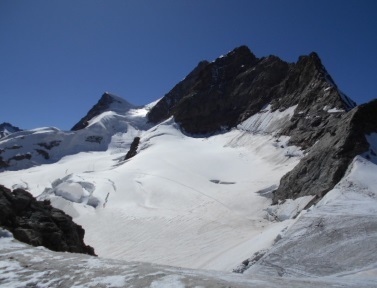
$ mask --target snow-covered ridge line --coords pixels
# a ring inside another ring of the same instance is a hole
[[[151,126],[147,122],[146,115],[153,105],[153,103],[140,108],[133,107],[124,100],[122,102],[112,102],[107,110],[94,117],[87,123],[87,128],[75,131],[62,131],[54,127],[46,127],[16,132],[0,140],[1,150],[2,167],[8,170],[15,170],[24,169],[38,165],[53,163],[65,156],[72,155],[82,152],[101,151],[106,151],[108,148],[115,149],[121,148],[122,152],[127,150],[134,137],[142,131],[147,129]],[[118,138],[118,142],[113,141],[113,137]]]

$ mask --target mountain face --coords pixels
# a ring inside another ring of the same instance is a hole
[[[300,57],[296,63],[287,63],[275,56],[258,59],[243,45],[213,63],[201,62],[193,71],[158,102],[148,114],[149,121],[156,123],[172,116],[186,132],[193,134],[207,134],[234,127],[246,119],[262,110],[266,105],[271,105],[271,111],[283,111],[292,106],[296,106],[294,113],[289,122],[282,126],[278,134],[290,136],[289,145],[299,146],[310,153],[295,169],[283,178],[279,187],[274,194],[274,203],[280,200],[308,195],[315,195],[319,198],[323,196],[339,182],[354,157],[368,151],[369,146],[363,134],[377,132],[376,127],[368,123],[377,123],[374,116],[377,111],[373,102],[348,113],[357,104],[339,90],[316,53]],[[375,111],[362,120],[352,120],[355,114],[364,114],[363,109]],[[323,144],[309,150],[318,141]],[[349,121],[359,121],[356,125]],[[369,126],[368,131],[364,129],[365,125]]]
[[[155,123],[159,122],[173,116],[185,131],[192,134],[204,134],[213,133],[224,128],[231,128],[257,113],[270,103],[273,111],[278,110],[282,111],[297,104],[295,115],[315,116],[319,113],[328,117],[307,123],[295,123],[303,127],[316,127],[319,123],[335,116],[330,113],[321,113],[332,109],[338,111],[347,111],[355,107],[355,103],[339,91],[321,63],[317,54],[313,53],[308,56],[301,56],[297,63],[287,63],[275,56],[258,59],[253,55],[247,47],[243,46],[236,49],[225,56],[217,59],[213,63],[202,62],[183,80],[178,84],[155,105],[148,114],[149,121]],[[294,139],[293,144],[306,147],[313,144],[314,138],[307,143],[302,139]]]
[[[45,128],[15,132],[0,140],[0,183],[15,190],[14,197],[18,197],[19,189],[27,190],[40,201],[50,202],[53,207],[62,210],[86,230],[85,241],[94,247],[99,256],[131,261],[141,261],[189,268],[260,273],[314,277],[354,274],[377,266],[377,257],[369,253],[376,243],[375,230],[377,219],[372,212],[377,211],[375,173],[377,161],[377,100],[358,106],[337,87],[316,53],[300,57],[296,63],[288,63],[275,56],[258,58],[243,45],[211,62],[203,61],[183,80],[158,101],[142,107],[137,107],[110,93],[105,93],[98,102],[69,132],[54,128]],[[317,251],[319,242],[323,247],[322,262],[311,250]],[[341,255],[352,255],[355,266]],[[292,263],[292,259],[305,259],[298,265]],[[341,246],[338,250],[334,239],[338,239]],[[343,232],[335,233],[336,226]],[[349,211],[358,211],[349,217]],[[337,264],[336,258],[346,265]],[[333,269],[326,268],[327,262]]]
[[[10,124],[10,123],[5,122],[1,124],[0,125],[0,139],[5,137],[15,132],[21,131],[21,129]]]
[[[108,93],[104,93],[98,102],[72,129],[72,131],[62,131],[54,127],[41,128],[13,133],[10,138],[4,139],[0,139],[0,170],[15,170],[28,168],[37,165],[57,162],[63,157],[81,152],[96,151],[102,151],[106,150],[113,137],[118,133],[129,132],[128,136],[115,145],[122,147],[129,148],[128,138],[132,140],[137,134],[136,129],[143,129],[147,126],[144,114],[148,112],[148,107],[141,108],[135,107],[119,97]]]
[[[124,113],[134,107],[133,105],[115,95],[105,92],[100,99],[97,104],[94,105],[89,111],[86,116],[85,116],[77,123],[73,126],[71,130],[74,131],[82,129],[88,126],[90,120],[99,115],[107,111],[112,111],[117,112]]]
[[[352,161],[358,155],[363,155],[369,159],[376,155],[377,149],[376,145],[368,142],[367,136],[377,132],[377,100],[370,101],[370,103],[358,106],[351,111],[342,115],[335,122],[333,118],[323,126],[322,131],[323,136],[316,138],[318,142],[312,147],[307,150],[307,154],[294,169],[286,174],[281,180],[279,188],[274,192],[274,204],[279,200],[290,198],[295,198],[306,195],[316,195],[317,199],[321,198],[337,184],[341,180]]]

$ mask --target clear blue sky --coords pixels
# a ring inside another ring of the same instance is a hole
[[[137,105],[149,103],[161,97],[183,78],[203,59],[212,60],[241,45],[246,45],[259,57],[274,54],[286,61],[293,62],[301,55],[316,51],[339,87],[359,104],[377,97],[377,1],[317,0],[275,0],[244,1],[200,0],[144,0],[66,0],[62,1],[48,0],[0,0],[0,93],[1,105],[0,122],[6,121],[25,129],[47,126],[55,126],[63,130],[71,128],[98,100],[104,91],[109,91],[120,96]]]

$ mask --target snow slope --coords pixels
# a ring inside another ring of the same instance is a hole
[[[73,155],[81,152],[106,151],[111,143],[113,150],[117,148],[128,149],[130,143],[134,137],[138,135],[140,129],[144,130],[150,127],[145,117],[152,104],[139,108],[133,106],[126,101],[113,95],[117,99],[116,104],[111,104],[109,109],[89,121],[88,127],[77,131],[62,131],[54,127],[46,127],[13,133],[7,137],[0,139],[1,155],[2,159],[6,160],[10,159],[8,170],[17,170],[29,168],[37,165],[44,164],[53,163],[68,155]]]
[[[253,276],[213,271],[197,270],[192,270],[139,262],[127,262],[93,257],[81,254],[52,252],[42,247],[32,247],[14,240],[9,232],[0,229],[0,287],[46,287],[53,288],[58,287],[62,288],[105,287],[134,287],[167,288],[172,287],[176,288],[205,287],[231,287],[235,288],[258,287],[361,287],[373,287],[375,283],[366,276],[360,276],[354,279],[329,277],[320,279],[308,278],[292,278],[268,277],[261,275],[253,275]]]
[[[377,243],[377,165],[358,155],[349,167],[349,171],[339,183],[317,204],[299,217],[296,223],[281,236],[279,240],[258,263],[244,273],[248,274],[261,273],[267,275],[277,275],[287,277],[319,277],[330,276],[352,278],[367,276],[377,285],[377,256],[376,251]]]
[[[0,183],[9,187],[24,187],[40,199],[50,199],[53,205],[71,215],[86,231],[86,243],[94,247],[100,256],[131,261],[143,261],[192,268],[201,268],[231,271],[249,255],[269,247],[279,232],[289,226],[291,221],[271,222],[266,209],[272,203],[268,196],[277,186],[281,177],[298,163],[301,153],[298,148],[286,146],[287,137],[276,138],[267,132],[273,133],[277,121],[288,121],[294,108],[278,113],[265,110],[236,129],[207,138],[190,137],[182,133],[172,118],[154,127],[149,127],[144,117],[148,108],[127,110],[125,115],[109,111],[95,117],[87,128],[71,133],[76,137],[101,130],[110,133],[108,145],[103,144],[102,151],[88,151],[66,156],[56,162],[18,171],[7,171],[0,174]],[[123,159],[135,135],[141,137],[137,155],[127,161]],[[257,134],[246,127],[253,127],[252,121],[262,122]],[[123,131],[115,125],[127,126]],[[116,126],[113,131],[107,129]]]
[[[94,259],[81,255],[55,254],[44,249],[27,247],[12,240],[0,239],[1,284],[11,286],[39,282],[46,286],[79,287],[117,287],[128,284],[135,287],[186,287],[226,285],[245,287],[256,284],[266,287],[356,286],[376,287],[377,259],[374,252],[377,246],[377,181],[376,134],[366,135],[371,147],[368,159],[356,157],[344,179],[314,207],[301,211],[313,198],[309,196],[271,206],[271,194],[277,187],[282,176],[293,168],[303,155],[303,151],[288,144],[289,137],[275,135],[285,121],[289,121],[296,107],[273,112],[267,107],[232,130],[208,137],[198,137],[183,134],[173,118],[154,126],[148,125],[145,115],[152,105],[140,108],[130,107],[105,112],[93,118],[85,129],[67,132],[52,128],[43,128],[15,133],[1,140],[6,147],[2,155],[34,150],[37,145],[48,150],[52,157],[35,163],[22,159],[14,169],[25,168],[17,171],[0,172],[0,183],[11,188],[23,187],[40,199],[50,199],[53,206],[62,209],[86,229],[85,242],[94,247],[99,256],[116,260]],[[245,276],[164,267],[160,265],[228,271],[240,266]],[[141,138],[137,155],[127,160],[123,160],[135,136]],[[62,275],[77,270],[73,281]],[[115,260],[150,262],[154,264],[126,263]],[[247,259],[251,265],[239,265]],[[260,259],[253,266],[256,254]],[[47,267],[55,268],[46,272]]]

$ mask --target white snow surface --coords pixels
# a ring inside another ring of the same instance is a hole
[[[273,133],[278,131],[292,117],[297,106],[297,105],[291,107],[281,112],[278,110],[271,112],[271,105],[267,105],[264,109],[249,118],[238,125],[238,129],[256,133]]]
[[[203,270],[193,270],[140,262],[130,262],[108,259],[80,254],[55,252],[49,250],[42,247],[32,247],[14,240],[10,235],[6,235],[0,229],[0,287],[12,287],[85,288],[91,287],[106,288],[125,287],[168,288],[231,287],[236,288],[257,287],[276,288],[287,287],[291,288],[300,287],[375,287],[375,283],[368,272],[358,273],[356,277],[350,278],[346,276],[334,277],[309,278],[305,277],[293,278],[266,276],[262,274],[244,275],[226,272]]]
[[[331,276],[352,279],[359,277],[367,277],[374,283],[371,287],[377,287],[377,256],[374,252],[377,244],[377,165],[358,155],[354,160],[344,178],[316,205],[310,208],[307,212],[303,211],[294,224],[277,239],[277,243],[263,256],[260,261],[244,273],[253,274],[277,275],[285,277],[324,277]]]
[[[135,107],[119,97],[112,95],[117,101],[110,104],[110,108],[103,113],[91,119],[88,126],[84,129],[73,131],[62,131],[54,127],[45,127],[24,131],[16,132],[5,138],[0,139],[0,145],[3,149],[2,155],[3,159],[8,159],[17,155],[21,155],[32,154],[32,160],[11,160],[11,165],[10,169],[17,170],[29,168],[36,165],[54,163],[58,161],[63,157],[69,155],[73,155],[82,152],[105,151],[110,147],[113,151],[117,149],[122,151],[127,150],[134,137],[143,130],[147,130],[151,125],[147,123],[146,115],[155,102],[143,107]],[[47,158],[37,150],[43,150],[48,154]]]
[[[206,138],[190,137],[181,132],[178,125],[171,119],[152,127],[145,119],[150,106],[106,112],[92,119],[89,126],[82,130],[65,132],[55,128],[43,128],[15,133],[0,142],[8,148],[4,153],[20,150],[34,149],[38,143],[50,143],[57,139],[65,143],[49,150],[53,158],[41,165],[32,167],[24,159],[16,168],[24,170],[0,172],[0,183],[10,188],[23,187],[40,199],[50,199],[53,206],[63,210],[86,229],[85,242],[94,247],[100,258],[64,253],[53,253],[43,248],[33,248],[15,241],[6,233],[0,233],[0,264],[7,269],[0,269],[0,286],[15,287],[37,284],[41,287],[163,287],[250,287],[257,285],[264,287],[314,287],[322,286],[347,287],[373,287],[376,282],[377,261],[371,252],[377,245],[376,192],[377,166],[361,157],[356,158],[344,179],[313,208],[308,211],[301,211],[313,198],[307,197],[287,201],[271,208],[270,194],[278,187],[281,177],[298,163],[303,153],[298,147],[288,146],[288,137],[274,137],[282,123],[289,120],[295,108],[271,112],[269,106],[231,131]],[[247,258],[260,251],[269,251],[243,275],[193,270],[187,268],[231,271]],[[137,155],[129,160],[123,160],[135,136],[141,137]],[[376,149],[376,134],[367,135],[372,149]],[[97,142],[85,141],[90,136],[101,136],[103,140]],[[337,228],[344,232],[347,237],[338,237]],[[166,267],[162,265],[178,266],[186,269]],[[123,261],[141,261],[149,264]]]
[[[250,119],[245,122],[242,129],[238,128],[225,133],[206,138],[189,137],[183,134],[172,118],[154,127],[148,127],[145,116],[150,107],[127,110],[126,115],[108,111],[92,119],[88,128],[74,132],[63,132],[49,128],[24,132],[29,134],[24,141],[38,133],[44,140],[45,135],[64,133],[64,142],[69,137],[76,138],[82,134],[87,135],[99,129],[97,134],[110,139],[103,151],[92,151],[88,148],[76,154],[63,157],[54,163],[37,166],[22,170],[0,172],[0,183],[8,187],[24,187],[40,199],[50,199],[52,204],[72,216],[75,221],[86,229],[85,242],[94,247],[97,254],[104,257],[134,261],[141,261],[192,268],[200,268],[230,271],[251,254],[268,247],[279,232],[288,226],[288,222],[270,222],[266,209],[272,201],[266,196],[276,188],[282,176],[293,168],[300,158],[299,148],[285,145],[288,139],[277,139],[270,134],[278,121],[287,121],[294,108],[290,108],[283,112],[261,113],[255,121],[262,119],[263,125],[254,125]],[[141,137],[137,155],[127,161],[123,160],[135,135]],[[246,127],[250,126],[261,128],[257,131],[249,131]],[[77,147],[74,140],[71,147]],[[116,127],[108,132],[109,127]]]

